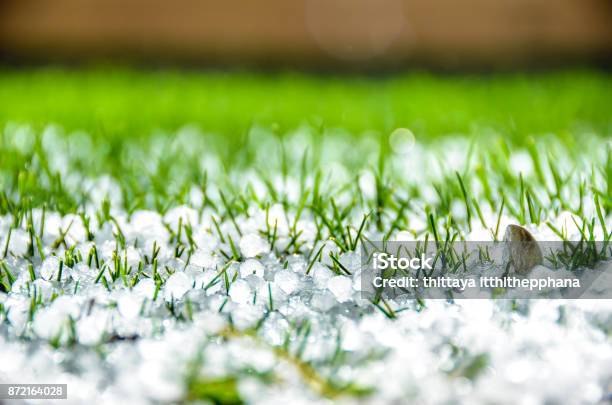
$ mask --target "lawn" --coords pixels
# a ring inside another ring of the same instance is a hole
[[[348,77],[286,73],[143,71],[123,69],[66,70],[28,69],[0,73],[0,368],[0,382],[66,382],[73,403],[103,402],[166,403],[199,401],[225,404],[287,402],[320,403],[335,400],[351,403],[596,403],[610,395],[612,351],[612,261],[612,143],[612,77],[606,73],[583,71],[519,74],[463,75],[408,74],[374,77]],[[597,275],[594,300],[569,300],[558,290],[546,290],[533,301],[504,288],[473,301],[454,289],[444,290],[444,299],[434,299],[420,288],[395,294],[364,285],[363,247],[375,242],[430,243],[446,255],[434,270],[477,276],[486,271],[544,277]],[[563,252],[546,251],[521,270],[515,253],[499,264],[480,250],[477,263],[457,256],[454,245],[467,241],[497,245],[515,235],[564,248]]]
[[[572,71],[551,73],[470,75],[438,75],[419,73],[385,76],[331,76],[290,73],[270,73],[171,71],[103,70],[24,69],[0,71],[0,123],[11,121],[28,123],[38,127],[54,122],[69,130],[86,130],[96,137],[126,137],[147,136],[155,129],[174,130],[188,123],[199,125],[203,130],[235,139],[240,137],[255,124],[272,128],[282,134],[304,124],[329,128],[340,128],[358,136],[365,131],[374,131],[386,134],[399,127],[409,127],[423,142],[443,135],[461,134],[472,135],[494,130],[509,140],[521,143],[526,136],[553,133],[562,138],[575,137],[583,131],[593,131],[603,136],[610,133],[612,122],[609,107],[612,103],[612,79],[609,74],[587,71]]]

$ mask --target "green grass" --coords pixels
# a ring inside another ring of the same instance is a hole
[[[549,229],[565,241],[575,234],[572,224],[557,226],[556,218],[570,212],[580,235],[576,247],[566,242],[563,254],[545,256],[553,267],[580,268],[610,258],[612,195],[612,146],[608,139],[611,131],[612,77],[603,73],[571,72],[548,74],[444,77],[422,74],[378,78],[232,73],[139,72],[127,70],[31,70],[0,72],[0,229],[7,230],[0,248],[0,292],[11,292],[18,274],[12,267],[16,259],[27,263],[28,279],[35,282],[39,261],[54,254],[60,260],[56,283],[77,263],[86,263],[95,274],[94,282],[109,290],[137,285],[142,277],[150,277],[157,285],[153,303],[172,273],[186,270],[175,258],[189,263],[192,254],[204,246],[193,237],[198,228],[221,243],[214,253],[224,263],[204,290],[220,283],[225,294],[238,277],[227,270],[244,259],[236,246],[252,221],[265,218],[265,225],[257,230],[284,269],[296,258],[302,258],[306,275],[322,265],[339,275],[354,275],[346,260],[374,237],[392,241],[400,230],[443,247],[453,271],[466,261],[451,254],[450,242],[467,238],[475,228],[488,239],[503,239],[502,217],[540,231]],[[281,345],[265,342],[261,328],[268,315],[282,310],[268,284],[267,294],[252,297],[265,302],[265,314],[251,329],[236,329],[226,297],[216,310],[227,318],[227,327],[210,335],[211,341],[226,342],[236,339],[267,350],[291,367],[313,394],[330,399],[366,397],[376,388],[338,379],[339,369],[362,367],[386,354],[376,349],[361,357],[342,349],[340,333],[332,356],[311,362],[304,354],[312,330],[309,322],[291,322]],[[244,402],[238,385],[244,377],[274,385],[285,376],[245,369],[219,376],[201,375],[203,358],[197,358],[186,382],[186,399],[232,404]],[[201,223],[164,220],[172,262],[165,259],[156,241],[150,251],[138,245],[124,220],[142,208],[165,214],[181,204],[196,209]],[[458,347],[450,377],[475,379],[492,361],[488,356]],[[433,142],[407,156],[389,145],[388,134],[396,127],[409,127],[421,142],[455,134],[453,144]],[[56,214],[77,214],[85,229],[84,240],[95,243],[82,252],[66,236],[75,219],[58,226],[57,238],[43,232]],[[201,302],[162,302],[154,313],[181,323],[192,322]],[[376,294],[370,307],[391,319],[412,306],[399,307]],[[65,342],[58,337],[48,341],[55,348],[77,344],[73,322]],[[33,295],[30,308],[30,320],[46,305],[41,294]],[[511,166],[518,153],[534,167],[523,174]],[[138,266],[128,266],[127,249],[142,249]],[[110,259],[97,252],[104,240],[114,245]],[[9,247],[15,239],[28,248],[16,256]],[[178,129],[192,122],[210,134]],[[314,235],[306,236],[298,220],[310,223]],[[418,168],[406,168],[403,163],[423,156]],[[200,203],[192,202],[192,191],[200,192]],[[99,347],[115,343],[112,334]],[[78,283],[62,294],[77,293]],[[302,125],[304,130],[298,135],[289,133]],[[60,129],[42,129],[55,122]]]
[[[230,140],[238,140],[254,124],[269,127],[282,134],[305,123],[318,128],[340,128],[356,135],[369,130],[387,134],[396,127],[409,127],[421,141],[443,135],[497,132],[519,144],[525,136],[552,132],[564,139],[584,131],[592,131],[605,136],[612,131],[612,76],[606,72],[574,71],[549,73],[443,76],[421,73],[376,77],[350,76],[321,76],[292,73],[263,74],[238,72],[156,71],[140,71],[118,68],[77,70],[47,69],[0,70],[0,125],[10,122],[28,123],[40,128],[50,122],[59,124],[68,130],[85,130],[96,136],[124,138],[149,135],[155,129],[173,130],[187,123],[197,124],[204,130],[222,135]]]
[[[214,210],[227,212],[230,218],[253,201],[263,207],[269,202],[286,202],[286,197],[272,184],[277,176],[299,178],[302,200],[296,208],[311,207],[331,234],[344,236],[346,211],[331,198],[355,187],[353,183],[322,197],[323,189],[306,187],[306,180],[316,184],[327,184],[329,157],[346,165],[353,177],[364,169],[376,174],[376,205],[366,204],[379,231],[383,232],[385,205],[390,202],[396,212],[390,219],[393,229],[402,226],[406,212],[415,209],[410,199],[395,199],[398,188],[414,197],[420,193],[412,177],[383,167],[384,160],[402,160],[389,150],[388,135],[395,127],[409,127],[420,141],[464,133],[468,137],[453,137],[471,142],[463,172],[449,171],[432,186],[438,196],[437,207],[427,207],[422,214],[427,219],[433,210],[440,218],[450,214],[455,199],[465,204],[468,227],[473,219],[483,219],[480,204],[484,200],[494,213],[504,209],[524,223],[540,223],[546,201],[555,201],[554,211],[565,209],[582,214],[583,206],[572,206],[561,193],[568,186],[581,196],[596,194],[606,216],[612,205],[612,152],[605,141],[612,129],[612,75],[583,71],[523,75],[439,76],[421,73],[384,77],[337,77],[296,74],[276,74],[114,70],[66,70],[38,69],[0,72],[0,148],[0,213],[26,212],[29,206],[44,206],[62,212],[76,212],[88,199],[69,182],[69,174],[90,177],[108,174],[118,182],[125,209],[152,208],[162,212],[177,204],[187,203],[191,186],[220,188],[221,200],[215,203]],[[268,191],[271,201],[257,201],[252,190],[239,187],[232,169],[256,171]],[[518,150],[528,153],[536,170],[529,178],[509,172],[510,154]],[[588,151],[592,147],[590,179],[571,178],[569,173]],[[29,148],[18,147],[22,136],[11,122],[28,124],[34,129]],[[60,139],[46,139],[56,145],[50,150],[41,129],[51,122],[60,125]],[[193,122],[209,135],[170,132]],[[283,142],[275,138],[306,124],[303,138],[288,136]],[[89,135],[61,136],[75,130],[85,130]],[[350,206],[365,205],[357,192]],[[321,137],[339,141],[341,146],[321,143]],[[481,183],[479,195],[473,195],[471,183]],[[338,238],[345,246],[355,245],[355,239]],[[360,137],[354,142],[343,136],[342,131]],[[330,202],[332,210],[321,217]]]

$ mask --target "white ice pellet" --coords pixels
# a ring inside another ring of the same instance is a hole
[[[49,300],[53,294],[54,290],[53,288],[53,284],[49,281],[44,280],[39,278],[35,280],[32,284],[33,284],[36,290],[37,294],[45,300]]]
[[[95,279],[96,275],[95,270],[91,269],[86,263],[79,262],[73,267],[69,273],[70,276],[76,283],[77,281],[82,284]]]
[[[180,223],[184,225],[190,224],[194,226],[198,224],[198,214],[196,210],[190,207],[186,206],[179,206],[168,210],[164,216],[164,221],[169,224],[172,229],[177,229]]]
[[[299,283],[299,279],[297,275],[293,272],[289,270],[281,270],[276,273],[274,277],[274,282],[281,290],[287,294],[291,294],[293,292],[297,289]]]
[[[512,173],[517,176],[521,173],[523,177],[527,177],[531,175],[533,171],[533,163],[532,159],[530,155],[527,151],[516,151],[511,154],[509,161],[509,167]]]
[[[315,263],[311,269],[310,274],[313,278],[315,284],[318,288],[322,289],[327,287],[327,284],[330,278],[334,277],[335,273],[326,266],[320,263]]]
[[[345,302],[350,300],[353,292],[352,285],[352,280],[348,277],[339,275],[331,278],[328,282],[327,287],[334,295],[339,302]]]
[[[377,190],[376,189],[376,179],[374,175],[371,171],[363,171],[359,176],[358,183],[361,191],[363,195],[366,199],[371,199],[375,198]]]
[[[196,207],[201,207],[204,201],[204,194],[200,188],[195,186],[192,186],[189,192],[189,200],[192,205]]]
[[[194,282],[192,278],[183,272],[177,271],[170,276],[166,282],[164,288],[164,296],[167,301],[174,299],[179,299],[183,297],[187,291],[189,291],[192,287]]]
[[[243,279],[251,275],[255,275],[263,279],[264,273],[264,266],[258,260],[254,259],[248,259],[240,265],[240,275]]]
[[[64,216],[62,220],[62,230],[66,233],[65,237],[67,242],[70,244],[75,244],[81,242],[85,240],[87,235],[86,229],[83,225],[82,220],[79,215],[73,214],[69,214]]]
[[[361,256],[357,253],[353,252],[349,252],[340,256],[339,259],[340,263],[348,270],[353,273],[361,269]]]
[[[152,299],[156,288],[155,282],[152,279],[149,278],[145,279],[140,279],[133,289],[134,292],[144,297],[145,298]]]
[[[4,306],[5,310],[7,313],[7,318],[11,325],[16,329],[20,331],[25,327],[27,321],[28,321],[30,305],[30,300],[24,297],[20,296],[11,296],[5,301]]]
[[[257,290],[261,288],[265,283],[264,279],[254,274],[250,274],[252,275],[247,276],[244,280],[248,282],[250,286],[253,290]]]
[[[117,308],[119,312],[124,318],[129,319],[134,319],[139,315],[142,303],[142,298],[134,294],[127,292],[125,292],[118,298],[117,303]]]
[[[44,339],[52,339],[59,338],[64,329],[67,325],[68,318],[66,314],[55,308],[50,307],[37,310],[35,314],[32,326],[36,335]]]
[[[252,258],[262,254],[268,252],[270,248],[268,243],[262,238],[258,235],[254,233],[250,233],[243,236],[240,240],[239,246],[242,254],[247,258]]]
[[[263,314],[263,307],[259,306],[250,305],[249,299],[244,303],[240,304],[234,309],[232,317],[233,322],[235,327],[240,330],[246,329],[253,326],[262,318]],[[230,295],[232,292],[230,288]]]
[[[330,241],[325,242],[325,243],[321,253],[321,261],[323,264],[331,266],[333,263],[333,261],[330,255],[338,253],[339,249],[337,245],[331,241]]]
[[[58,297],[52,302],[51,306],[58,311],[67,315],[74,319],[78,317],[81,311],[80,300],[78,296],[67,295],[63,295]]]
[[[270,229],[274,229],[276,226],[277,232],[285,232],[287,228],[287,223],[285,210],[282,204],[277,203],[271,206],[268,211],[267,216],[267,225]]]
[[[322,312],[326,312],[330,310],[337,302],[335,297],[329,291],[323,290],[325,291],[315,291],[312,296],[310,302],[312,307]]]
[[[206,294],[210,295],[215,293],[220,290],[220,282],[221,280],[214,271],[205,271],[195,277],[195,288],[200,289],[205,289]]]
[[[252,298],[251,289],[247,281],[239,279],[234,282],[230,285],[229,295],[233,302],[240,304],[244,304],[249,302]]]
[[[21,229],[14,229],[11,233],[10,237],[10,241],[8,247],[8,251],[17,256],[21,256],[26,254],[28,250],[30,244],[30,240],[29,236],[27,232]],[[0,246],[4,249],[6,245],[6,237]]]
[[[40,268],[40,273],[41,277],[45,280],[49,280],[54,279],[59,270],[60,261],[57,257],[53,256],[48,256],[43,262]]]
[[[287,294],[274,283],[270,282],[266,282],[261,285],[257,291],[258,300],[263,300],[268,306],[271,299],[274,308],[284,302],[287,298]]]
[[[200,250],[196,250],[192,255],[190,259],[190,264],[196,266],[206,269],[214,268],[219,260],[210,253],[206,251]]]
[[[267,342],[272,345],[280,345],[285,338],[285,334],[289,326],[288,322],[277,313],[272,313],[265,321],[261,330],[262,335]]]
[[[140,261],[142,259],[138,250],[132,246],[128,246],[125,251],[125,259],[127,260],[127,264],[133,268],[137,268]],[[122,254],[121,258],[123,261],[124,257]]]
[[[105,331],[107,319],[106,313],[100,312],[96,312],[77,321],[76,326],[76,330],[77,340],[84,345],[96,345],[101,339]]]

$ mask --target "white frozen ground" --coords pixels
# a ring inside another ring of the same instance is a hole
[[[189,396],[188,380],[191,376],[200,381],[233,381],[241,398],[249,403],[331,403],[338,403],[507,404],[600,404],[612,390],[612,300],[536,300],[528,301],[462,300],[453,303],[428,299],[423,308],[412,301],[389,301],[397,316],[391,320],[359,294],[359,251],[339,254],[338,259],[353,275],[338,275],[331,270],[330,252],[339,251],[332,242],[315,241],[317,224],[312,213],[305,209],[296,225],[305,249],[303,254],[279,254],[290,241],[290,229],[297,213],[293,205],[273,204],[267,212],[253,201],[245,212],[220,222],[221,233],[232,238],[241,260],[230,261],[220,251],[233,254],[227,239],[222,241],[211,218],[220,216],[203,204],[202,192],[193,187],[188,202],[163,213],[140,209],[128,215],[121,205],[120,185],[108,175],[67,180],[89,194],[83,211],[90,214],[91,242],[81,217],[46,211],[41,243],[44,260],[38,250],[29,258],[30,239],[25,219],[16,228],[11,214],[0,217],[0,247],[8,246],[4,263],[15,279],[9,293],[0,293],[0,381],[15,383],[68,383],[68,404],[166,403],[180,401]],[[420,207],[436,197],[428,181],[443,172],[433,163],[441,150],[448,150],[446,163],[463,165],[467,145],[452,143],[431,151],[418,143],[410,153],[392,159],[418,169],[418,173],[394,168],[396,173],[407,173],[422,190],[414,205]],[[427,227],[426,217],[419,212],[408,212],[410,226],[393,233],[394,238],[421,238]],[[571,213],[546,207],[545,218],[576,236]],[[372,388],[370,395],[334,395],[327,382]],[[375,194],[374,176],[366,170],[358,178],[359,192],[368,200]],[[491,230],[472,217],[472,230],[461,237],[473,240],[491,240]],[[298,178],[274,179],[291,201],[299,201]],[[110,198],[112,220],[100,224],[96,215],[102,196]],[[528,154],[519,151],[511,157],[512,169],[533,170]],[[544,223],[530,227],[537,240],[558,240]],[[366,210],[356,207],[346,219],[355,232]],[[248,170],[241,181],[253,183],[258,193],[266,191],[255,173]],[[322,257],[307,273],[309,251],[316,251],[325,242]],[[33,229],[40,230],[43,211],[36,207],[32,212]],[[176,249],[189,244],[184,225],[191,224],[194,251]],[[277,223],[277,238],[274,249],[264,235]],[[519,221],[507,212],[501,217],[501,229]],[[585,199],[585,216],[596,218],[593,201]],[[496,224],[497,212],[484,209],[485,223]],[[350,170],[335,163],[336,176],[350,178]],[[451,208],[456,216],[466,216],[461,200]],[[364,233],[373,239],[381,234],[370,224]],[[54,154],[69,176],[70,168],[57,150]],[[574,172],[590,176],[588,165]],[[88,262],[94,244],[99,257]],[[125,241],[124,248],[117,246],[119,233]],[[78,259],[69,267],[66,254]],[[156,248],[156,267],[149,262]],[[595,234],[602,235],[601,225],[596,224]],[[567,198],[576,198],[570,188]]]

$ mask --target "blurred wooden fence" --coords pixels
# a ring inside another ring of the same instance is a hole
[[[0,55],[19,60],[79,60],[117,58],[160,61],[222,64],[245,63],[266,65],[388,67],[418,64],[455,67],[499,65],[503,66],[608,59],[612,52],[612,1],[608,0],[221,0],[0,0]]]

